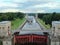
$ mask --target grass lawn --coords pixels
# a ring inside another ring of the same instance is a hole
[[[12,28],[10,29],[14,30],[18,28],[25,20],[25,18],[21,19],[18,19],[11,21],[12,25],[11,24]]]
[[[37,20],[47,29],[51,28],[50,27],[50,25],[48,24],[46,25],[44,21],[40,19]]]

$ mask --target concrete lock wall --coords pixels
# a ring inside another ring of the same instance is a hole
[[[11,28],[11,22],[9,21],[2,21],[4,22],[0,22],[0,35],[1,37],[5,36],[5,37],[9,36]]]
[[[12,42],[10,41],[3,41],[3,45],[12,45]]]
[[[51,45],[59,45],[59,42],[51,41]]]
[[[55,34],[52,36],[57,36],[55,37],[60,36],[60,21],[53,21],[52,24],[52,34]]]

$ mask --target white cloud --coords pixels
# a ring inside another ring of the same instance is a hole
[[[31,13],[29,12],[46,12],[45,9],[45,7],[48,11],[48,9],[51,10],[56,9],[60,9],[60,0],[1,0],[0,3],[0,9],[3,8],[5,9],[0,10],[0,11],[5,12],[3,11],[8,12],[8,11],[11,12],[12,10],[12,12],[16,11],[27,12]],[[7,7],[7,9],[4,8]],[[17,8],[21,7],[20,8],[20,9]],[[42,3],[39,3],[40,2]],[[10,10],[10,8],[11,8],[11,9]],[[14,8],[14,9],[13,10],[13,8]],[[45,10],[42,10],[43,9]]]
[[[60,2],[60,0],[31,0],[34,1],[38,1],[41,2],[39,1],[44,2]]]
[[[10,3],[0,3],[1,4],[0,7],[18,7],[18,4]]]
[[[58,2],[49,2],[47,3],[34,5],[27,8],[30,9],[28,8],[35,9],[33,8],[37,9],[40,8],[45,8],[54,9],[58,9],[59,8],[60,10],[60,3]]]
[[[60,8],[60,3],[56,2],[50,2],[42,5],[45,7],[46,7],[50,9],[56,9]]]
[[[37,13],[45,13],[47,11],[43,10],[38,10]]]
[[[20,12],[29,13],[45,13],[47,11],[39,9],[37,10],[27,9],[29,10],[25,9],[27,10],[20,10]]]
[[[17,9],[4,9],[0,11],[1,12],[19,12],[19,10]]]
[[[29,13],[33,11],[31,10],[26,10],[22,9],[24,10],[20,9],[2,9],[0,12],[20,12]]]
[[[30,0],[13,0],[13,2],[22,3],[24,3]]]

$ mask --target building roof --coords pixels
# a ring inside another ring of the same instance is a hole
[[[2,21],[1,20],[0,25],[4,25],[8,23],[9,22],[11,21]]]
[[[60,21],[52,21],[52,24],[60,24]]]

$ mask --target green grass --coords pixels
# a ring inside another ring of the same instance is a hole
[[[37,20],[47,29],[51,28],[50,27],[50,25],[48,24],[46,25],[44,21],[40,19]]]
[[[11,29],[14,30],[18,28],[25,20],[25,18],[21,19],[18,18],[18,19],[11,21],[12,25],[10,26],[12,26]]]

